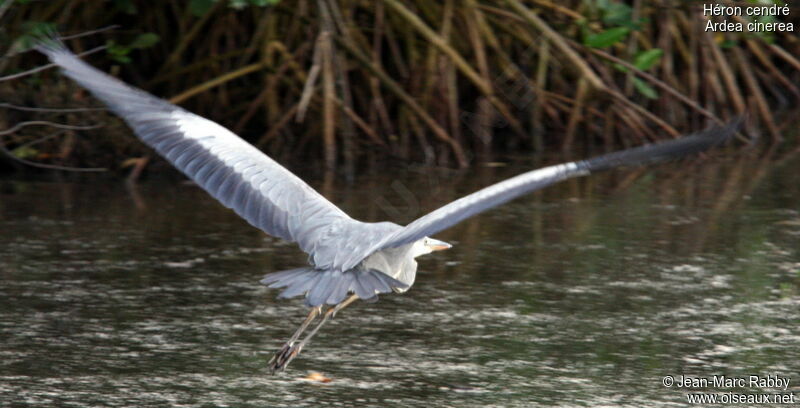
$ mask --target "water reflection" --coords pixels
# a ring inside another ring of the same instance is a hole
[[[457,244],[453,250],[422,258],[417,284],[408,294],[384,296],[376,304],[359,304],[345,310],[315,340],[284,376],[268,376],[265,362],[305,315],[299,301],[278,301],[256,282],[262,273],[300,266],[306,257],[293,246],[261,234],[191,184],[152,181],[139,186],[136,201],[121,183],[100,180],[66,183],[0,180],[0,354],[0,399],[10,405],[199,406],[387,406],[665,406],[685,403],[685,391],[662,387],[663,375],[783,374],[797,384],[800,290],[800,192],[797,160],[772,161],[743,157],[699,166],[675,164],[648,171],[622,171],[558,185],[466,222],[437,237]],[[455,198],[531,167],[532,163],[460,173],[420,168],[382,169],[347,185],[332,180],[313,184],[348,212],[362,219],[408,221]],[[326,385],[302,380],[309,371],[320,371],[334,380]]]

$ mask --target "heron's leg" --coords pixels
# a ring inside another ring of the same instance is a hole
[[[327,321],[330,318],[334,316],[339,311],[353,302],[358,299],[358,295],[351,295],[349,298],[333,307],[329,308],[323,315],[321,320],[307,336],[298,344],[290,344],[288,349],[283,349],[276,354],[270,362],[270,368],[273,373],[276,371],[282,371],[300,352],[305,345]]]
[[[275,364],[282,359],[282,356],[287,354],[291,349],[294,343],[307,328],[310,324],[321,312],[321,306],[313,307],[301,325],[290,338],[272,358],[268,363],[273,372],[276,370]]]
[[[360,298],[355,294],[353,294],[349,298],[335,306],[332,310],[330,310],[325,314],[329,313],[332,315],[329,317],[334,317],[337,312]]]
[[[314,328],[302,341],[292,348],[296,348],[298,353],[302,348],[317,332],[327,321],[329,318],[334,317],[336,313],[353,302],[358,299],[358,295],[353,295],[341,303],[340,303],[334,307],[328,309],[323,316],[321,321]]]
[[[286,343],[290,344],[294,343],[307,328],[310,324],[321,312],[321,307],[317,306],[318,307],[313,307],[308,315],[301,325]]]

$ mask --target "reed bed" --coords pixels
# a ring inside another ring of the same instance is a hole
[[[48,27],[68,36],[112,25],[118,28],[66,41],[76,53],[104,46],[104,51],[87,58],[98,67],[144,89],[219,122],[281,160],[311,159],[326,167],[352,169],[364,162],[390,157],[451,167],[466,167],[506,151],[582,150],[591,147],[611,149],[669,138],[746,113],[750,132],[768,143],[782,143],[782,125],[800,98],[800,43],[796,32],[706,32],[707,21],[752,21],[747,16],[704,17],[701,3],[680,1],[544,0],[328,0],[142,1],[82,2],[55,0],[44,2],[0,1],[0,44],[8,55],[0,62],[0,128],[5,162],[106,168],[147,153],[130,138],[107,138],[108,133],[124,126],[104,111],[32,111],[21,108],[95,108],[99,104],[53,71],[25,72],[45,63],[39,54],[19,52],[29,35]],[[800,8],[772,20],[799,25]],[[42,126],[14,126],[31,121],[47,122]],[[84,129],[102,123],[103,129]]]

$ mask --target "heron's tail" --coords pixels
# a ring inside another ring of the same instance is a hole
[[[724,126],[716,127],[688,136],[664,142],[647,145],[604,155],[583,161],[577,164],[590,172],[596,172],[622,166],[630,166],[641,165],[679,158],[689,154],[701,152],[723,143],[733,137],[740,127],[743,121],[741,117]]]
[[[334,305],[341,303],[349,293],[354,293],[364,300],[375,299],[378,293],[385,293],[392,292],[394,288],[405,289],[409,286],[377,270],[358,270],[354,269],[344,272],[333,270],[319,270],[312,267],[304,267],[267,274],[260,282],[272,288],[286,288],[280,293],[279,298],[289,298],[306,294],[306,304],[313,307],[325,304]]]

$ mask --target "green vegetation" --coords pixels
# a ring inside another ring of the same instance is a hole
[[[700,2],[584,0],[444,0],[435,2],[419,0],[191,0],[164,2],[125,0],[83,2],[55,0],[45,2],[0,0],[0,46],[9,54],[0,64],[0,130],[29,120],[74,125],[104,124],[103,129],[83,130],[28,125],[2,135],[0,165],[11,155],[32,162],[70,166],[115,167],[124,160],[147,152],[132,138],[109,138],[108,133],[122,133],[123,124],[103,111],[31,112],[10,106],[80,108],[95,107],[99,104],[53,70],[17,76],[46,62],[37,53],[23,53],[32,36],[54,30],[67,37],[85,34],[65,41],[77,54],[103,45],[105,50],[88,58],[92,64],[133,84],[219,122],[280,159],[319,158],[328,166],[353,167],[366,160],[390,156],[460,168],[488,158],[490,153],[509,150],[540,151],[557,148],[567,151],[598,144],[610,149],[674,136],[747,113],[751,129],[769,143],[781,141],[781,111],[797,105],[800,94],[800,44],[796,32],[705,32],[707,21],[797,23],[800,9],[781,17],[704,16]],[[114,24],[115,29],[88,33]]]

